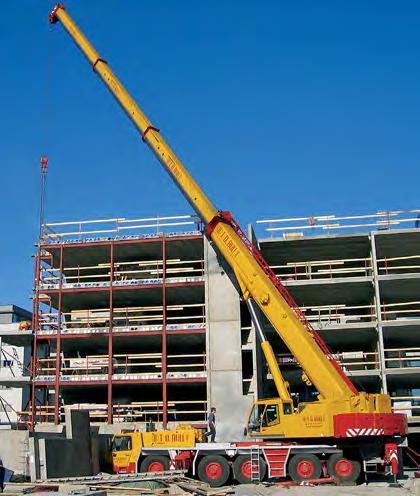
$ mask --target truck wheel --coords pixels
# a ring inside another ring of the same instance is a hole
[[[333,454],[329,459],[327,464],[328,470],[329,475],[333,477],[340,482],[355,482],[359,478],[361,470],[361,466],[360,461],[350,460],[339,454]]]
[[[316,479],[320,478],[322,470],[321,462],[316,455],[310,454],[295,454],[291,459],[288,465],[288,474],[294,481],[299,482]]]
[[[230,467],[227,461],[223,456],[217,455],[207,455],[202,458],[198,465],[197,473],[200,480],[207,483],[212,487],[220,487],[226,483],[230,475]]]
[[[233,466],[235,479],[242,484],[246,484],[251,483],[251,463],[250,456],[244,455],[240,455],[235,459]],[[261,456],[259,460],[260,475],[259,480],[262,481],[266,475],[266,471],[267,467],[264,460]],[[257,470],[257,467],[254,468]]]
[[[169,459],[167,456],[157,455],[150,455],[145,457],[141,463],[140,468],[140,472],[158,472],[165,471],[169,470]]]

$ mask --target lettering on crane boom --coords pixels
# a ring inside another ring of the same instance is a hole
[[[165,159],[164,157],[163,159],[174,176],[178,179],[181,177],[181,173],[176,163],[172,158],[170,155],[166,155]]]
[[[239,253],[239,249],[237,248],[236,244],[224,228],[222,224],[218,224],[217,228],[216,228],[221,240],[234,258],[236,258]]]

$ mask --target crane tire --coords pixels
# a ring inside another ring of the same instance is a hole
[[[200,461],[198,465],[197,472],[198,476],[200,480],[207,483],[212,487],[219,487],[224,485],[228,480],[230,476],[230,467],[228,461],[223,456],[219,455],[205,455]]]
[[[147,455],[142,461],[140,465],[140,472],[158,472],[165,471],[169,470],[170,461],[168,456],[160,455]]]
[[[251,481],[251,461],[249,455],[240,455],[234,460],[233,468],[234,476],[237,481],[242,484],[248,484],[255,481]],[[265,477],[267,469],[267,465],[261,456],[259,459],[260,472],[259,477],[259,481],[262,481]]]
[[[319,459],[316,455],[308,453],[310,454],[297,454],[293,455],[288,465],[287,473],[293,480],[297,482],[301,482],[320,478],[322,471],[322,467],[321,463]]]
[[[332,454],[328,460],[327,465],[329,475],[335,479],[340,482],[352,483],[357,481],[360,475],[361,471],[361,464],[359,461],[347,459],[345,456],[338,454]]]

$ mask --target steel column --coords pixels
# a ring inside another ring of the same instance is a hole
[[[54,410],[54,423],[57,425],[60,421],[60,403],[59,399],[60,389],[60,381],[61,359],[61,323],[62,301],[62,292],[63,270],[63,265],[64,249],[62,244],[60,248],[59,281],[58,306],[57,336],[56,337],[56,366],[55,387]]]
[[[40,273],[40,260],[41,252],[40,243],[38,243],[38,249],[35,256],[34,271],[34,295],[32,315],[32,322],[33,340],[31,352],[31,373],[32,377],[31,392],[31,415],[30,430],[33,432],[35,428],[36,404],[35,406],[36,397],[35,384],[34,380],[36,373],[37,345],[38,318],[39,306],[39,289]]]
[[[110,278],[109,301],[109,323],[108,346],[108,374],[107,397],[107,404],[108,408],[107,413],[107,422],[112,425],[113,421],[113,414],[112,391],[113,363],[113,291],[114,269],[114,243],[115,242],[111,241],[110,246]]]
[[[168,415],[167,408],[168,404],[167,393],[167,377],[166,379],[167,371],[167,321],[166,282],[166,241],[165,232],[162,235],[162,299],[163,315],[162,338],[162,389],[163,417],[162,421],[164,430],[167,427]]]

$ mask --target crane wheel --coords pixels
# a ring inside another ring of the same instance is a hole
[[[355,482],[359,478],[361,471],[361,465],[359,461],[351,460],[346,458],[342,455],[338,454],[333,454],[328,460],[327,466],[329,475],[333,477],[340,482]]]
[[[312,454],[295,454],[291,459],[288,465],[288,474],[294,481],[299,482],[316,479],[320,478],[322,471],[322,466],[320,461],[318,457]]]
[[[212,487],[219,487],[223,485],[228,481],[230,474],[230,468],[229,464],[226,459],[222,456],[218,455],[208,455],[203,457],[200,461],[198,465],[197,473],[200,480],[207,483]]]
[[[145,457],[141,463],[140,468],[140,472],[158,472],[165,471],[169,470],[170,462],[168,456],[156,455],[150,455]]]
[[[234,476],[237,481],[242,484],[247,484],[253,482],[252,478],[251,467],[252,467],[250,457],[249,455],[239,455],[235,460],[233,466]],[[267,467],[264,460],[261,456],[259,459],[259,481],[263,480],[266,474]],[[254,472],[257,473],[258,467],[254,466]]]

